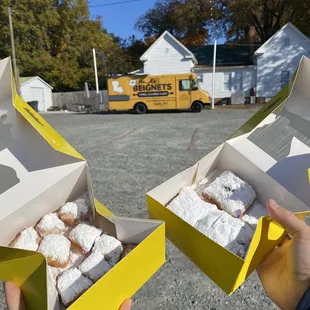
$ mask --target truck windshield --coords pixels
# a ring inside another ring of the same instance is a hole
[[[197,80],[195,79],[193,79],[192,82],[192,90],[196,90],[200,89],[199,86],[199,84]]]

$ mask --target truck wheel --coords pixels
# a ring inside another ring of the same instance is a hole
[[[141,103],[137,103],[134,107],[134,111],[138,114],[145,114],[147,110],[147,108],[145,104],[140,102]]]
[[[197,101],[193,103],[191,107],[191,111],[197,113],[201,112],[203,109],[203,104],[201,102]]]

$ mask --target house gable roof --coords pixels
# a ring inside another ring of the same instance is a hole
[[[39,80],[51,89],[52,89],[54,88],[50,85],[48,83],[38,76],[33,76],[29,77],[21,77],[19,78],[20,82],[21,87],[22,86],[27,84],[35,79],[38,79]]]
[[[242,45],[224,44],[222,45],[217,45],[216,66],[243,66],[254,65],[253,60],[253,50],[250,45]],[[189,48],[195,56],[198,61],[198,66],[213,66],[213,57],[214,45],[207,45],[205,46],[195,47]]]
[[[285,25],[279,30],[263,44],[260,48],[256,50],[255,55],[259,55],[265,53],[267,47],[269,42],[275,38],[279,33],[287,28],[289,28],[293,30],[295,32],[300,36],[301,36],[303,40],[308,41],[310,42],[310,39],[296,27],[291,23],[290,22]]]
[[[172,39],[179,47],[184,53],[185,57],[191,59],[196,65],[197,63],[197,61],[193,53],[187,48],[171,34],[167,31],[165,31],[149,48],[140,58],[141,61],[147,61],[150,53],[156,46],[159,42],[167,37],[168,38]]]

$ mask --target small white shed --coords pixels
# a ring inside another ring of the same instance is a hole
[[[52,89],[54,88],[38,76],[32,77],[20,77],[20,86],[21,96],[26,102],[33,101],[38,101],[38,111],[41,112],[47,111],[48,108],[52,106]]]

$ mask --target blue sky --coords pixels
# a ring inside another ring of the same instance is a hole
[[[149,9],[153,7],[156,0],[142,0],[135,2],[128,3],[124,3],[117,5],[106,6],[100,7],[90,7],[97,5],[103,5],[111,3],[120,2],[126,0],[89,0],[89,4],[91,12],[92,18],[100,14],[103,18],[104,26],[108,32],[113,32],[117,36],[124,38],[131,36],[133,34],[138,37],[142,37],[142,34],[134,30],[134,26],[139,16],[146,12]]]

